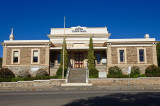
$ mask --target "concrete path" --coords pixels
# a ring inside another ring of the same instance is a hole
[[[0,106],[115,106],[113,105],[120,106],[138,106],[136,105],[143,106],[151,106],[149,105],[155,106],[159,106],[160,104],[160,92],[158,91],[131,91],[108,91],[105,90],[101,91],[48,91],[38,92],[40,91],[34,92],[28,92],[30,91],[24,92],[1,92],[0,95]]]

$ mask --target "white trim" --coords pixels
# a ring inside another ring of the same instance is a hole
[[[24,46],[20,45],[18,46],[6,46],[9,47],[46,47],[48,46],[40,45],[22,45]]]
[[[133,45],[111,45],[111,47],[120,47],[125,46],[123,47],[130,46],[152,46],[152,44],[135,44]]]
[[[155,38],[151,38],[147,39],[143,38],[137,38],[133,39],[108,39],[109,42],[113,42],[120,41],[120,42],[127,41],[155,41]]]
[[[118,63],[123,63],[127,63],[127,59],[126,48],[117,48],[117,51]],[[120,52],[118,51],[123,50],[124,50],[124,56],[123,54],[124,58],[124,61],[122,62],[120,60]]]
[[[137,50],[137,62],[140,63],[147,63],[146,48],[142,47],[138,47]],[[144,62],[140,62],[139,54],[139,50],[142,49],[144,50]]]
[[[74,47],[68,47],[66,48],[70,50],[71,49],[75,50],[74,49],[76,50],[77,49],[89,49],[89,47],[78,47],[80,48]],[[63,48],[61,47],[50,47],[50,50],[61,50]],[[94,47],[94,49],[104,49],[104,50],[108,48],[106,47]]]
[[[4,40],[4,43],[21,43],[25,42],[23,43],[29,42],[27,43],[35,42],[39,42],[37,43],[42,42],[44,42],[47,43],[45,42],[49,43],[51,41],[47,40],[14,40],[12,41],[8,40]]]
[[[20,64],[20,49],[12,49],[11,60],[11,64]],[[19,55],[18,56],[18,63],[15,63],[13,62],[14,54],[15,51],[18,51]]]
[[[31,49],[31,64],[40,64],[40,49]],[[36,63],[33,62],[33,51],[38,51],[38,62]]]

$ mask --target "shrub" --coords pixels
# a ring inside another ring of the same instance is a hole
[[[49,75],[45,69],[39,69],[36,73],[36,77],[46,76],[50,76]]]
[[[116,75],[114,74],[118,75],[122,75],[122,70],[117,66],[113,66],[115,67],[110,67],[109,70],[109,74],[112,75]]]
[[[130,76],[126,75],[120,74],[122,75],[118,74],[120,75],[116,74],[109,74],[108,73],[107,78],[130,78],[128,77]]]
[[[0,68],[2,68],[2,58],[0,56]]]
[[[145,70],[145,74],[156,74],[160,73],[160,71],[158,67],[159,66],[153,65],[148,66]]]
[[[89,70],[89,77],[92,78],[98,78],[98,70],[95,68],[93,68]]]
[[[18,77],[20,78],[31,77],[30,73],[26,70],[23,70],[18,72]]]
[[[131,77],[136,76],[140,76],[140,71],[138,66],[133,66],[131,69]]]
[[[160,66],[160,42],[159,42],[156,47],[157,49],[157,56],[158,66]]]
[[[6,68],[1,68],[0,71],[0,78],[14,78],[16,76],[14,74],[10,69]]]

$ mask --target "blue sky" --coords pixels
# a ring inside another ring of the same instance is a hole
[[[47,40],[48,38],[47,36],[50,32],[50,28],[58,28],[56,27],[63,28],[63,20],[64,14],[66,17],[66,27],[79,26],[77,25],[88,27],[102,27],[107,26],[109,31],[111,34],[111,38],[143,38],[146,33],[150,34],[150,36],[160,41],[160,0],[0,0],[0,42],[3,42],[5,40],[9,40],[9,35],[13,26],[14,30],[15,40]],[[2,55],[2,46],[0,46],[0,58]]]

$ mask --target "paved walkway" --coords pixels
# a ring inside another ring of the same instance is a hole
[[[148,106],[152,105],[155,106],[159,106],[160,96],[160,92],[156,91],[131,91],[109,91],[103,90],[105,91],[60,91],[34,92],[1,92],[0,95],[0,106],[64,106],[109,106],[115,106],[113,105],[119,106],[123,105],[124,106],[138,106],[136,105],[143,106]]]

